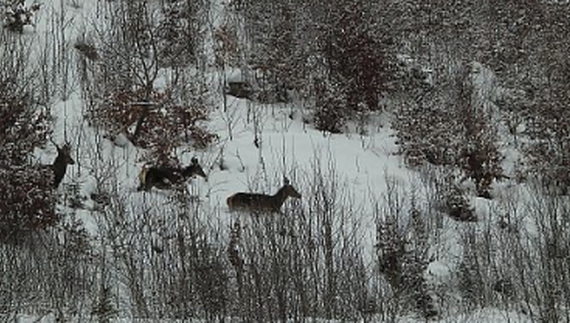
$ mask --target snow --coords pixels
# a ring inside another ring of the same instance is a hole
[[[197,178],[191,180],[187,187],[207,208],[220,210],[216,224],[222,232],[236,219],[236,215],[229,212],[225,204],[226,198],[234,193],[251,191],[272,194],[281,186],[283,176],[287,176],[300,193],[310,192],[310,180],[315,167],[323,170],[326,176],[333,176],[347,188],[354,204],[365,215],[354,219],[360,222],[362,241],[366,242],[368,266],[372,266],[375,256],[376,230],[373,201],[381,202],[387,193],[389,182],[393,180],[404,193],[420,181],[420,174],[407,168],[396,154],[397,148],[393,131],[385,119],[371,123],[367,135],[323,133],[304,123],[296,113],[301,107],[284,104],[253,105],[247,100],[227,96],[227,109],[223,109],[223,96],[219,93],[213,98],[215,106],[221,107],[211,111],[207,127],[221,137],[216,144],[204,150],[194,150],[188,147],[181,147],[179,157],[183,165],[188,165],[191,158],[196,156],[208,174],[208,180]],[[64,183],[76,178],[81,185],[81,192],[85,197],[96,191],[97,184],[92,169],[113,165],[117,177],[116,190],[135,211],[147,203],[159,208],[169,203],[170,192],[137,192],[138,174],[144,162],[145,151],[132,145],[122,133],[110,140],[103,140],[100,131],[88,125],[83,116],[85,103],[80,95],[78,86],[74,86],[69,94],[61,96],[62,100],[54,104],[52,110],[55,121],[53,138],[57,144],[70,139],[74,148],[76,164],[69,167]],[[81,35],[89,34],[90,23],[97,20],[100,13],[99,1],[83,1],[74,10],[63,0],[42,6],[35,30],[26,27],[25,36],[37,42],[37,58],[50,41],[48,36],[53,29],[50,19],[63,18],[69,23],[64,32],[66,45],[71,46]],[[425,276],[436,285],[452,284],[454,268],[461,254],[455,222],[446,219],[445,225],[450,227],[442,231],[441,244],[433,248],[432,252],[439,255],[438,260],[430,263]],[[517,311],[494,308],[487,308],[468,313],[457,313],[437,322],[530,322],[529,318]],[[85,209],[76,213],[92,236],[97,236],[102,229],[95,213],[93,201],[87,200]],[[475,81],[482,97],[492,96],[486,90],[495,87],[492,73],[478,63],[474,63]],[[224,76],[216,72],[209,75],[213,89],[220,83],[217,78],[234,81],[242,81],[242,72],[238,69],[229,69]],[[491,222],[490,201],[475,198],[473,202],[479,218]],[[14,322],[55,322],[55,316],[51,314],[44,317],[33,315],[18,315]],[[55,149],[49,147],[44,151],[38,151],[37,158],[44,164],[50,163],[56,155]],[[500,186],[495,189],[499,200],[513,191],[510,187]],[[169,84],[169,73],[165,70],[155,84],[160,87]],[[421,322],[420,318],[402,317],[397,322]],[[118,319],[113,322],[136,322],[130,319]],[[402,61],[413,62],[413,58],[401,56]],[[258,148],[254,143],[257,134],[260,140]],[[250,111],[256,116],[257,120],[250,120]],[[69,55],[68,60],[74,60],[76,55]],[[60,11],[63,7],[66,11],[64,17]],[[306,202],[303,198],[300,202],[302,208]],[[222,158],[224,169],[219,168]]]

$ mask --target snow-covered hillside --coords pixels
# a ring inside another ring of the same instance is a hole
[[[129,36],[109,27],[128,15],[119,1],[94,1],[48,0],[34,16],[35,25],[24,26],[23,32],[3,39],[29,44],[28,69],[37,79],[40,105],[53,116],[51,139],[56,143],[71,142],[75,164],[69,166],[59,193],[57,209],[63,216],[60,227],[47,229],[46,245],[56,244],[58,252],[38,259],[58,279],[69,276],[70,286],[55,286],[51,279],[38,290],[50,289],[54,294],[34,297],[31,291],[21,303],[16,302],[17,287],[4,295],[0,286],[0,317],[13,322],[99,321],[106,322],[251,321],[332,322],[343,321],[382,322],[536,322],[541,311],[531,300],[548,298],[541,293],[516,292],[528,277],[508,279],[531,267],[531,274],[542,270],[531,264],[542,255],[542,223],[532,216],[537,209],[564,210],[564,203],[543,205],[532,191],[534,182],[516,183],[521,150],[514,134],[501,123],[506,112],[496,103],[511,92],[498,84],[498,76],[484,64],[472,60],[470,76],[476,101],[497,125],[505,180],[492,182],[492,198],[477,197],[477,186],[459,170],[436,166],[408,167],[400,153],[394,122],[398,99],[384,98],[384,110],[371,112],[364,127],[351,119],[344,134],[318,131],[310,121],[314,99],[289,90],[289,102],[267,103],[227,94],[228,80],[237,80],[251,72],[246,64],[222,65],[215,58],[221,28],[235,22],[237,39],[248,39],[237,8],[242,1],[202,1],[209,6],[200,29],[202,52],[196,55],[200,66],[164,67],[146,57],[139,59],[145,67],[119,66],[114,70],[99,59],[87,59],[77,44],[89,43],[120,56],[112,41]],[[176,147],[172,155],[185,167],[196,157],[208,178],[195,176],[183,184],[183,190],[137,190],[143,165],[158,165],[151,149],[127,139],[136,129],[136,118],[119,130],[91,118],[94,107],[108,105],[97,92],[100,80],[150,78],[153,91],[178,93],[177,100],[200,104],[191,100],[199,95],[209,114],[196,124],[216,136],[211,144],[197,148],[192,139]],[[279,213],[230,212],[225,199],[238,192],[274,194],[285,184],[285,177],[303,198],[288,198]],[[449,216],[443,189],[449,178],[465,195],[476,221],[456,221]],[[57,150],[50,144],[35,149],[29,163],[48,165],[56,158]],[[159,9],[163,1],[148,1],[155,24],[163,16]],[[34,259],[36,243],[32,249],[13,253],[17,259]],[[83,251],[74,264],[75,253],[65,253],[72,246]],[[68,236],[64,227],[77,229],[81,236]],[[478,290],[467,294],[467,287]]]

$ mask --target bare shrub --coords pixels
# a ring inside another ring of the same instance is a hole
[[[22,312],[46,315],[51,312],[61,313],[77,313],[79,318],[81,309],[89,304],[93,286],[94,276],[93,267],[94,259],[90,244],[90,239],[77,223],[71,222],[48,230],[27,234],[33,238],[21,239],[18,244],[8,244],[4,242],[0,244],[0,260],[4,265],[0,270],[0,283],[3,287],[0,293],[0,306],[4,313]]]
[[[567,200],[551,195],[549,189],[537,183],[537,196],[529,205],[530,218],[536,228],[536,232],[532,235],[526,237],[530,250],[526,252],[523,264],[525,278],[533,278],[531,282],[523,295],[528,299],[527,303],[534,304],[537,308],[538,314],[543,322],[554,322],[564,320],[570,315],[567,305],[570,292],[570,280],[568,264],[565,260],[570,254],[570,247],[568,233],[569,224],[568,211],[570,207]]]
[[[314,173],[308,180],[312,185],[296,187],[303,192],[303,200],[295,200],[277,214],[246,214],[233,224],[226,250],[227,265],[232,271],[230,278],[230,302],[233,315],[250,318],[260,321],[279,321],[323,318],[349,320],[374,316],[378,310],[378,297],[371,287],[370,281],[374,276],[366,259],[364,246],[359,236],[362,229],[360,218],[352,216],[361,211],[352,198],[349,189],[335,172],[332,164],[323,164],[315,158]],[[301,181],[293,179],[299,186]],[[301,208],[300,203],[308,206]]]
[[[217,135],[211,133],[199,125],[199,121],[207,120],[209,110],[204,106],[188,106],[175,104],[170,91],[151,91],[150,96],[142,89],[130,91],[111,92],[102,105],[91,110],[88,116],[95,123],[103,126],[113,133],[118,129],[122,129],[135,145],[149,149],[155,154],[161,155],[165,153],[171,153],[170,149],[183,144],[191,144],[198,148],[205,148],[217,139]],[[136,128],[130,132],[129,129]]]
[[[489,287],[490,281],[487,276],[488,271],[490,264],[486,261],[484,252],[485,244],[484,238],[480,239],[478,234],[473,228],[467,228],[463,233],[463,256],[458,268],[459,276],[459,288],[464,300],[468,303],[468,308],[472,309],[479,305],[483,305],[489,301]]]
[[[228,276],[230,270],[225,260],[223,247],[217,242],[222,240],[209,219],[216,218],[216,215],[206,217],[209,211],[202,208],[200,204],[186,194],[175,192],[165,200],[151,195],[146,195],[143,203],[134,203],[120,194],[111,194],[109,203],[102,211],[101,223],[103,244],[108,252],[105,256],[106,280],[107,286],[119,286],[123,292],[115,295],[118,303],[124,305],[116,307],[118,313],[129,312],[136,317],[181,319],[202,318],[212,321],[226,317],[230,300]]]
[[[379,270],[389,284],[393,298],[389,305],[389,311],[393,318],[408,311],[416,311],[426,318],[430,318],[439,314],[430,293],[428,284],[423,276],[429,263],[428,227],[423,214],[415,205],[415,197],[413,193],[411,200],[404,199],[398,186],[392,180],[388,179],[388,190],[386,194],[384,208],[376,210],[377,214],[377,220],[376,251]]]
[[[110,138],[123,134],[135,145],[151,150],[151,154],[162,155],[169,155],[175,147],[191,145],[197,148],[207,147],[217,139],[216,135],[210,132],[198,122],[207,119],[209,106],[206,102],[204,84],[197,84],[196,79],[200,75],[183,68],[192,62],[199,66],[197,49],[201,40],[198,26],[203,23],[201,14],[207,13],[208,4],[204,1],[172,1],[160,8],[154,3],[136,1],[132,2],[120,2],[106,4],[115,14],[106,26],[98,30],[97,38],[89,41],[97,48],[99,60],[84,77],[81,83],[86,96],[91,104],[86,116],[91,123],[106,130]],[[166,79],[168,85],[158,89],[156,82],[161,71],[166,65],[174,68]],[[192,82],[185,79],[192,76]]]

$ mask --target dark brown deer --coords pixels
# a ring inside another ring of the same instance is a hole
[[[71,147],[69,143],[65,143],[61,148],[53,141],[51,142],[57,147],[58,154],[53,164],[49,166],[52,170],[54,175],[53,186],[55,188],[57,188],[63,179],[65,175],[66,171],[68,165],[72,165],[76,163],[71,156]]]
[[[280,188],[276,194],[270,195],[255,193],[247,193],[243,192],[237,193],[227,198],[227,203],[228,207],[231,211],[238,210],[242,210],[258,212],[279,212],[282,206],[288,197],[296,198],[300,199],[302,196],[289,182],[285,177],[284,186]]]
[[[149,191],[154,187],[161,189],[169,189],[174,186],[178,186],[182,184],[192,176],[197,175],[207,179],[207,176],[198,162],[198,158],[192,158],[190,165],[184,168],[170,167],[148,167],[144,166],[139,175],[140,184],[137,190],[140,191],[142,190]]]

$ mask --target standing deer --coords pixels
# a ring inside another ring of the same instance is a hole
[[[207,179],[207,176],[198,162],[198,158],[193,157],[190,165],[184,168],[170,167],[148,167],[144,166],[139,175],[139,179],[140,183],[137,189],[139,191],[143,190],[150,191],[153,186],[162,189],[169,189],[183,183],[192,176],[197,175]]]
[[[276,194],[270,195],[255,193],[247,193],[243,192],[237,193],[227,198],[227,203],[228,207],[231,211],[240,210],[274,212],[278,213],[285,201],[289,197],[301,199],[302,195],[289,183],[289,179],[284,178],[284,186],[280,188]]]
[[[53,187],[57,188],[63,179],[65,175],[66,171],[68,165],[72,165],[76,163],[71,156],[71,147],[69,143],[65,143],[61,148],[52,140],[51,142],[57,147],[58,154],[53,164],[49,166],[52,170],[54,175]]]

